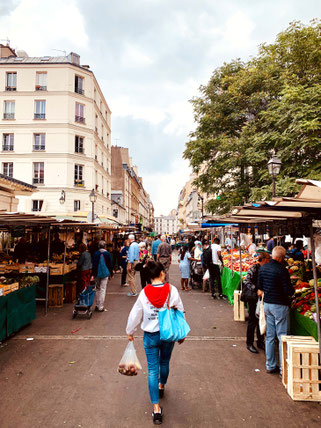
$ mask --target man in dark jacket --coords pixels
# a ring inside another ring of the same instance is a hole
[[[277,336],[279,341],[279,356],[281,357],[281,336],[288,334],[288,318],[289,314],[290,298],[294,293],[294,288],[292,287],[290,277],[288,271],[283,264],[286,252],[283,246],[275,246],[272,252],[272,259],[270,263],[266,264],[260,268],[258,278],[258,289],[261,296],[264,292],[264,308],[267,326],[266,329],[266,369],[267,373],[282,373],[281,359],[280,357],[280,370],[277,366],[275,352],[275,336]]]
[[[99,249],[94,253],[93,258],[92,274],[95,278],[96,296],[96,305],[95,310],[99,312],[104,312],[104,306],[108,277],[113,277],[113,272],[111,259],[110,254],[105,248],[106,244],[105,241],[99,241],[98,245]],[[108,272],[104,278],[99,275],[99,263],[101,258],[101,254],[103,256],[103,260],[109,271],[109,275]]]
[[[255,348],[254,343],[255,329],[257,332],[257,345],[260,349],[264,349],[264,336],[260,334],[258,319],[256,316],[256,307],[258,298],[257,294],[258,278],[259,271],[262,266],[270,261],[270,255],[266,252],[261,252],[258,258],[258,262],[250,268],[244,280],[244,287],[242,295],[246,296],[245,300],[248,304],[249,314],[247,332],[247,340],[246,342],[248,350],[253,353],[258,353],[257,349]]]

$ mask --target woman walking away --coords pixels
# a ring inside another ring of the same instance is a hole
[[[121,286],[128,286],[127,282],[126,284],[127,272],[127,257],[129,244],[128,240],[125,240],[124,245],[121,250],[120,253],[121,262],[120,262],[122,270],[121,281]]]
[[[164,282],[165,278],[165,271],[163,265],[159,262],[148,261],[147,266],[152,283],[148,285],[141,291],[139,296],[129,315],[126,331],[130,342],[134,340],[133,334],[136,330],[138,325],[142,321],[141,327],[144,332],[144,337],[143,341],[148,367],[148,382],[150,398],[153,405],[153,411],[152,415],[154,424],[162,424],[163,410],[159,403],[159,398],[164,397],[164,390],[169,374],[169,365],[171,356],[175,342],[166,342],[160,340],[160,336],[158,314],[159,309],[167,306],[167,300],[170,294],[169,307],[174,307],[181,311],[185,311],[177,288]],[[178,343],[183,343],[183,340]]]
[[[260,267],[270,261],[270,255],[266,252],[260,252],[258,262],[250,268],[245,278],[244,283],[244,288],[242,292],[242,300],[248,303],[249,313],[247,332],[247,348],[250,352],[254,353],[258,353],[257,349],[255,348],[254,343],[255,329],[257,333],[257,347],[263,350],[265,349],[264,336],[260,334],[258,318],[256,316],[256,306],[258,299],[257,290],[258,292],[258,276]]]
[[[190,277],[190,260],[192,259],[191,255],[185,246],[182,246],[180,252],[178,260],[179,260],[179,266],[181,277],[181,289],[186,291],[190,291],[192,289],[188,287],[188,281]]]
[[[92,266],[91,255],[87,250],[87,246],[83,243],[81,243],[79,247],[80,256],[78,261],[77,266],[79,273],[79,280],[77,283],[77,295],[79,295],[90,283],[90,278]]]

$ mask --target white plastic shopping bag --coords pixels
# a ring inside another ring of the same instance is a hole
[[[118,372],[124,375],[129,376],[135,376],[138,374],[138,370],[141,370],[142,368],[137,356],[133,341],[129,341],[129,342],[121,359],[118,366]]]
[[[261,335],[264,335],[266,331],[266,319],[264,309],[263,297],[262,295],[260,307],[259,322],[259,326]]]
[[[203,277],[203,280],[208,280],[209,278],[209,270],[207,269]]]

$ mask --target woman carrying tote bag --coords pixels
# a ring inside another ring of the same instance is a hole
[[[176,287],[165,283],[165,271],[163,265],[159,262],[148,261],[147,266],[152,283],[148,285],[141,291],[139,296],[129,315],[126,331],[130,341],[134,340],[133,335],[140,323],[145,335],[143,341],[148,367],[148,382],[150,398],[153,405],[153,420],[154,424],[162,424],[163,410],[159,403],[159,398],[164,397],[164,389],[168,379],[170,358],[174,347],[175,342],[164,341],[160,339],[160,331],[158,315],[159,310],[168,307],[173,308],[174,307],[183,312],[184,307]],[[183,343],[184,339],[178,342]]]

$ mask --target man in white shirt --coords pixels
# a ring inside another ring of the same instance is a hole
[[[211,291],[213,299],[217,298],[216,297],[215,292],[215,283],[217,283],[217,290],[220,298],[223,299],[222,288],[220,270],[220,261],[223,267],[223,260],[221,254],[220,238],[215,238],[212,245],[211,244],[212,254],[212,262],[209,266],[209,272],[210,276],[209,281],[210,281]]]

